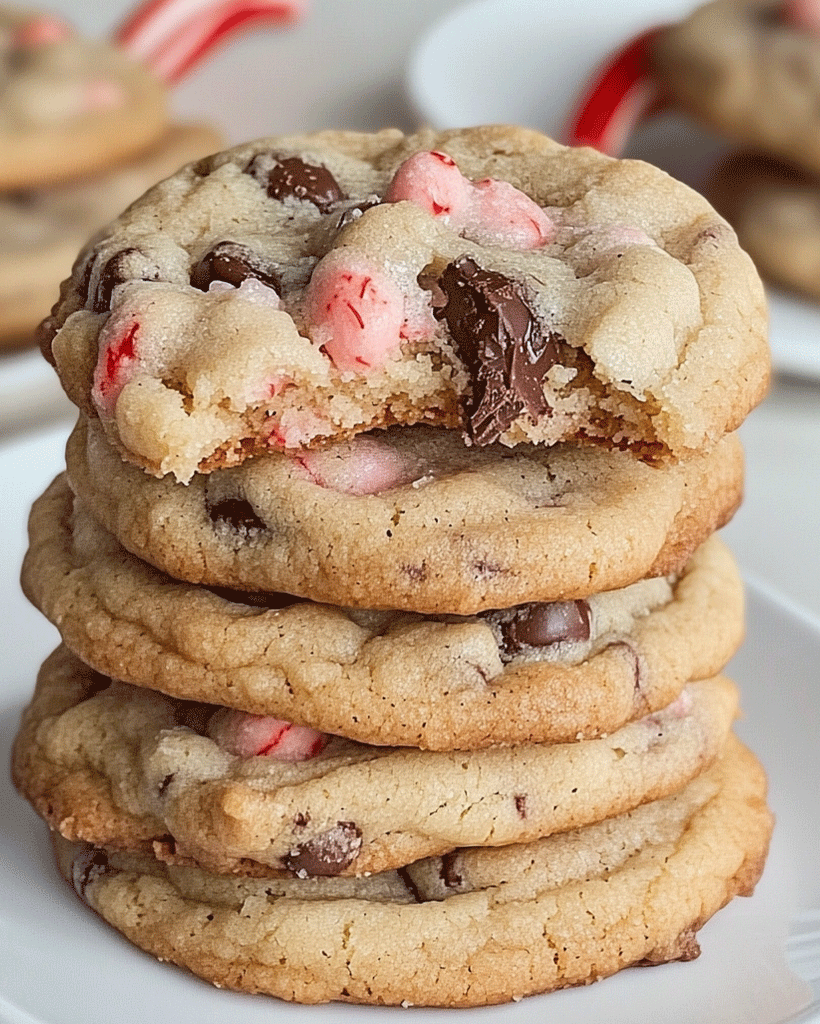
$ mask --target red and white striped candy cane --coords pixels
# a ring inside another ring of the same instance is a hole
[[[608,155],[617,156],[622,152],[631,132],[645,117],[662,109],[664,104],[660,88],[650,71],[648,57],[649,46],[661,29],[656,27],[640,34],[606,60],[587,84],[578,103],[568,119],[564,134],[566,144],[591,146]]]
[[[148,0],[133,11],[114,33],[114,39],[133,56],[143,61],[166,83],[172,84],[181,78],[217,46],[242,29],[261,24],[280,26],[292,24],[304,14],[307,5],[306,0]]]

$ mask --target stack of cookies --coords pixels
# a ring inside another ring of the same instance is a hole
[[[54,16],[0,7],[0,352],[34,344],[35,329],[51,307],[60,282],[69,272],[78,250],[92,234],[157,181],[191,161],[217,149],[221,143],[215,133],[205,126],[170,123],[165,87],[150,71],[113,45],[81,39],[68,25]]]
[[[652,67],[671,103],[745,148],[723,159],[704,186],[712,202],[733,224],[743,245],[766,278],[814,299],[820,298],[820,40],[820,3],[814,0],[714,0],[659,34],[652,45]]]
[[[628,966],[696,957],[698,928],[734,895],[751,893],[764,864],[771,827],[761,766],[731,733],[739,692],[721,673],[743,637],[743,590],[733,558],[715,534],[742,500],[743,455],[734,430],[765,391],[769,368],[761,284],[728,225],[700,197],[650,166],[563,147],[532,131],[487,127],[438,133],[332,133],[262,140],[193,164],[152,190],[82,252],[41,335],[44,350],[82,414],[67,446],[67,469],[35,504],[23,579],[27,595],[59,629],[65,644],[46,660],[14,747],[14,781],[51,827],[61,870],[87,904],[140,947],[222,986],[298,1000],[470,1007],[593,981]]]

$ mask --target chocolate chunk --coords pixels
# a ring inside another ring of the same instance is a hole
[[[379,200],[374,197],[370,199],[363,200],[349,207],[340,215],[336,225],[337,230],[341,230],[353,223],[360,218],[362,213],[374,206],[379,205]]]
[[[297,603],[303,603],[305,599],[284,593],[272,592],[243,591],[221,586],[210,586],[205,588],[224,600],[253,607],[275,610],[289,607]]]
[[[588,602],[581,600],[562,602],[536,603],[519,606],[511,619],[502,623],[502,631],[508,650],[516,651],[525,646],[541,647],[568,641],[587,641],[590,636],[590,611]]]
[[[252,506],[245,498],[224,498],[212,503],[206,497],[206,509],[211,520],[215,525],[224,524],[230,527],[238,533],[249,534],[260,531],[265,529],[265,524],[257,515]]]
[[[457,869],[458,859],[458,855],[454,850],[443,855],[440,862],[439,873],[441,879],[448,888],[457,888],[463,883],[463,877]]]
[[[412,876],[406,867],[400,867],[397,872],[408,891],[416,903],[423,903],[425,901],[421,893]]]
[[[527,799],[526,795],[518,794],[514,798],[514,803],[518,816],[522,819],[527,819]]]
[[[261,257],[246,246],[225,239],[213,247],[191,268],[190,281],[192,286],[204,292],[208,291],[211,281],[221,281],[237,287],[248,278],[256,279],[266,285],[279,291],[281,287],[281,277],[277,268],[270,264],[265,264]]]
[[[294,848],[283,860],[284,868],[300,877],[311,876],[337,876],[348,867],[357,857],[361,847],[361,831],[353,821],[339,821],[335,827]]]
[[[269,153],[259,153],[251,160],[245,172],[250,174],[266,188],[268,196],[277,200],[292,198],[311,202],[322,212],[327,212],[333,204],[346,197],[333,175],[324,166],[310,164],[295,156],[279,158]]]
[[[105,850],[99,847],[89,847],[77,856],[72,865],[72,880],[75,891],[84,901],[86,897],[86,890],[89,884],[98,878],[111,872],[108,856]]]
[[[109,311],[114,288],[130,280],[155,281],[161,280],[161,272],[154,262],[139,249],[134,247],[129,247],[114,254],[105,263],[97,278],[97,283],[91,296],[91,282],[93,278],[94,261],[90,262],[84,274],[82,283],[86,305],[90,297],[92,312],[99,313]]]
[[[447,266],[437,282],[445,300],[434,298],[434,316],[446,323],[457,349],[471,376],[472,393],[467,404],[468,433],[477,445],[493,443],[525,410],[535,422],[550,411],[541,386],[548,370],[559,361],[561,336],[542,329],[527,302],[520,284],[498,272],[482,269],[469,257],[463,256]]]

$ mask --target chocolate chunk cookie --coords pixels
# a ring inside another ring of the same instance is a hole
[[[472,446],[586,440],[632,450],[649,461],[686,457],[711,447],[739,424],[765,391],[769,368],[763,295],[758,276],[727,225],[700,196],[646,164],[560,146],[538,133],[506,127],[486,127],[408,136],[390,130],[373,135],[334,132],[261,140],[191,165],[144,197],[82,252],[53,315],[42,325],[41,342],[74,403],[99,422],[122,456],[159,476],[170,474],[179,481],[273,450],[299,451],[377,427],[424,422],[460,429]]]

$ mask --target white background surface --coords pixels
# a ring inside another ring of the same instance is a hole
[[[820,589],[817,582],[820,559],[820,389],[804,358],[790,366],[785,356],[779,363],[801,374],[779,376],[769,397],[742,428],[749,463],[746,503],[725,532],[745,573],[783,596],[773,604],[754,596],[748,641],[736,671],[748,694],[746,731],[773,774],[773,798],[781,824],[759,896],[733,905],[714,924],[707,952],[720,957],[726,936],[738,942],[739,959],[783,939],[796,906],[820,908],[817,883],[820,848],[816,780],[819,774],[814,738],[820,703]],[[452,0],[313,0],[310,17],[293,29],[266,31],[230,42],[176,90],[175,107],[181,116],[207,118],[222,128],[228,143],[266,134],[330,127],[372,129],[390,125],[412,129],[424,102],[416,90],[411,103],[402,91],[412,52],[436,19],[460,5]],[[69,1024],[143,1020],[154,1014],[181,1021],[218,1019],[226,1002],[211,1003],[209,990],[141,959],[53,886],[49,855],[32,815],[4,784],[0,797],[0,888],[7,896],[0,909],[0,1021]],[[33,356],[0,363],[0,530],[0,565],[4,624],[0,637],[0,673],[3,752],[40,661],[56,643],[56,633],[23,599],[16,586],[28,505],[59,469],[71,412],[50,372]],[[623,24],[625,35],[654,21],[658,9],[684,8],[670,0],[595,0],[583,6],[532,0],[522,6],[550,20],[545,34],[481,28],[482,57],[464,48],[470,39],[462,32],[450,44],[447,82],[467,82],[466,106],[435,115],[452,123],[499,119],[497,103],[532,97],[535,73],[536,100],[518,120],[538,121],[538,94],[544,96],[545,127],[552,130],[572,82],[580,82]],[[559,1008],[588,1006],[587,1020],[695,1020],[676,1002],[673,1015],[642,1016],[628,999],[633,990],[633,973],[600,996],[610,1009],[598,1017],[595,989],[509,1008],[496,1019],[549,1021]],[[777,1008],[794,995],[775,958],[751,980],[743,971],[715,1002],[714,1021],[727,1022],[737,1010],[739,1020],[779,1020]],[[366,1019],[368,1011],[292,1009],[229,997],[231,1009],[222,1019],[332,1020]],[[58,0],[50,5],[70,16],[89,34],[106,34],[126,7],[121,1]],[[700,976],[712,980],[705,955],[697,964],[640,973],[640,985],[681,993]],[[814,329],[796,331],[787,303],[773,320],[780,352],[807,350],[810,365],[820,338]],[[71,994],[51,988],[24,1018],[2,1000],[51,973]],[[85,960],[44,961],[40,947],[70,949],[77,934]],[[77,996],[84,973],[99,974],[102,994],[95,1004]],[[664,158],[687,161],[699,155],[687,137],[676,137],[677,152]],[[13,860],[33,837],[34,860],[22,867]],[[509,35],[519,46],[523,37],[530,64],[507,49]],[[102,982],[121,973],[125,986],[111,991]],[[815,311],[800,309],[799,323],[815,324]],[[478,1011],[475,1018],[495,1019],[499,1011]],[[504,0],[512,15],[523,0]],[[375,1021],[387,1011],[369,1011]]]

